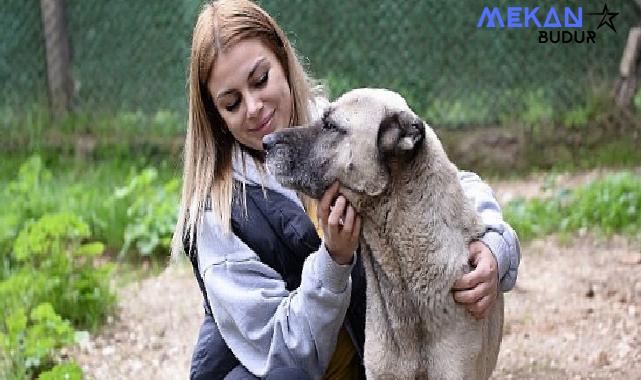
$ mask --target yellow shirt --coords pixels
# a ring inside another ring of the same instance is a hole
[[[345,328],[342,327],[339,332],[336,348],[325,373],[322,379],[329,380],[359,380],[359,372],[358,357],[350,337]]]

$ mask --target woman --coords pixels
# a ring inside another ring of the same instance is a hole
[[[262,137],[280,128],[306,124],[324,101],[315,91],[287,38],[271,17],[256,5],[246,0],[223,0],[206,5],[200,14],[193,33],[189,86],[189,123],[185,146],[183,185],[180,214],[172,243],[173,255],[186,248],[194,265],[195,273],[204,296],[206,313],[192,361],[192,378],[252,379],[257,377],[278,378],[364,378],[361,364],[364,323],[364,273],[356,250],[360,231],[360,218],[333,184],[318,203],[318,217],[324,235],[321,240],[305,210],[313,211],[313,202],[279,185],[263,166]],[[500,211],[490,189],[473,173],[461,173],[460,178],[467,195],[473,198],[488,230],[481,241],[470,244],[470,259],[477,268],[455,283],[454,298],[464,304],[474,316],[481,319],[496,297],[498,287],[505,291],[513,287],[520,254],[516,234],[502,221]]]

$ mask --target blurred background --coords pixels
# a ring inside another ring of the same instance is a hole
[[[641,376],[641,271],[641,88],[638,84],[641,39],[641,2],[634,0],[607,1],[616,31],[599,23],[605,2],[582,1],[584,30],[597,30],[596,43],[539,43],[536,28],[502,29],[476,28],[484,6],[506,8],[510,2],[376,1],[274,1],[258,1],[281,25],[314,77],[322,81],[332,98],[354,87],[386,87],[401,93],[416,112],[435,128],[452,160],[462,169],[476,171],[489,181],[522,242],[523,260],[517,288],[508,295],[508,321],[496,378],[632,378]],[[0,378],[116,378],[143,377],[184,378],[201,316],[199,295],[189,267],[178,266],[167,269],[168,244],[175,222],[181,179],[181,155],[187,117],[187,79],[191,34],[202,0],[106,1],[50,0],[3,0],[0,4],[0,198],[4,208],[0,215]],[[529,6],[541,6],[541,22],[550,6],[560,10],[575,3],[543,0]]]

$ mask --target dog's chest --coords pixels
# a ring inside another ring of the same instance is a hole
[[[450,293],[452,279],[459,271],[452,269],[452,263],[442,260],[436,255],[426,254],[438,244],[426,234],[413,234],[405,235],[391,229],[388,234],[383,234],[364,223],[363,228],[363,258],[367,275],[368,303],[379,303],[381,308],[398,312],[407,323],[409,316],[416,316],[418,320],[412,321],[430,329],[439,326],[441,321],[454,313],[454,303]]]

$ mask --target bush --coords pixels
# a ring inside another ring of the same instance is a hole
[[[19,166],[17,177],[9,179],[0,178],[0,202],[4,205],[0,217],[0,345],[0,378],[22,379],[31,378],[82,378],[82,371],[75,363],[64,363],[54,366],[55,351],[61,347],[73,343],[82,330],[93,330],[102,324],[115,305],[115,297],[110,288],[110,275],[114,266],[101,258],[107,246],[98,240],[106,239],[114,252],[122,246],[122,252],[136,251],[143,255],[150,255],[167,251],[177,212],[179,183],[176,178],[165,182],[156,168],[149,168],[138,173],[131,162],[127,169],[131,173],[124,187],[114,189],[113,184],[125,181],[121,162],[90,166],[59,165],[63,169],[55,175],[45,167],[42,157],[34,155]],[[5,161],[3,173],[15,173]],[[164,115],[159,115],[158,122],[163,122]]]
[[[4,364],[3,373],[6,377],[17,378],[30,377],[40,369],[50,366],[56,349],[74,342],[74,330],[68,321],[62,319],[54,310],[50,303],[41,303],[32,310],[28,320],[24,308],[15,309],[6,317],[5,326],[6,332],[0,332],[0,347]]]
[[[46,214],[34,223],[28,223],[15,240],[13,252],[13,256],[17,263],[37,273],[43,273],[47,280],[45,296],[65,318],[69,319],[76,326],[83,328],[94,329],[100,324],[115,302],[115,297],[109,289],[109,275],[113,266],[107,263],[97,264],[93,260],[104,252],[104,246],[101,242],[83,243],[80,242],[90,237],[89,227],[81,218],[69,213],[59,213],[57,214]]]
[[[549,199],[516,200],[509,203],[504,210],[505,218],[519,234],[520,239],[524,241],[556,232],[563,233],[570,233],[580,230],[586,230],[590,229],[606,235],[611,235],[615,233],[636,234],[641,234],[641,178],[631,173],[622,172],[597,180],[571,191],[562,189]]]
[[[37,218],[47,213],[70,212],[81,217],[89,226],[95,239],[104,242],[107,253],[118,253],[125,243],[125,231],[128,225],[132,224],[132,219],[144,212],[144,197],[150,195],[154,198],[152,207],[167,207],[167,213],[170,213],[169,207],[177,207],[179,180],[177,175],[167,162],[161,162],[154,170],[154,179],[148,185],[138,184],[134,188],[130,188],[126,196],[118,197],[115,190],[117,185],[127,188],[134,177],[140,174],[138,168],[146,164],[144,160],[113,160],[90,164],[49,157],[45,159],[35,155],[28,158],[21,164],[14,158],[7,159],[14,164],[0,161],[0,202],[3,206],[3,211],[0,215],[0,280],[4,277],[3,263],[14,239],[26,220]],[[138,211],[132,210],[132,203],[139,198]],[[154,217],[159,215],[165,212],[154,211]],[[5,178],[17,172],[15,178]],[[164,197],[166,202],[160,201]],[[136,248],[135,244],[130,248]]]
[[[77,329],[95,329],[103,322],[107,314],[113,310],[115,299],[109,285],[112,265],[98,262],[105,248],[103,243],[92,241],[91,227],[82,217],[72,211],[59,212],[72,209],[87,198],[76,198],[71,191],[65,191],[74,186],[83,186],[76,183],[66,186],[59,186],[60,177],[55,177],[44,166],[43,160],[37,155],[26,160],[20,167],[16,178],[6,183],[0,194],[4,209],[0,219],[0,257],[2,261],[2,270],[0,274],[0,312],[2,319],[0,326],[0,378],[22,379],[35,377],[42,372],[43,378],[53,378],[67,374],[72,377],[81,378],[83,373],[74,363],[63,363],[54,367],[51,371],[43,372],[54,366],[55,353],[61,347],[74,343]],[[85,207],[84,211],[88,213],[93,207]]]
[[[63,364],[59,364],[52,368],[51,370],[43,372],[38,376],[38,380],[58,380],[62,379],[67,380],[82,380],[83,376],[82,370],[77,364],[73,363],[65,363]]]
[[[171,238],[176,222],[179,201],[178,196],[180,182],[176,179],[170,180],[163,185],[158,183],[158,171],[154,168],[147,168],[140,173],[132,176],[126,186],[117,189],[115,193],[116,199],[129,205],[127,212],[129,223],[124,230],[124,244],[120,253],[120,257],[128,254],[132,245],[136,248],[138,253],[143,256],[148,256],[154,254],[167,255],[170,244]]]
[[[74,342],[75,328],[96,329],[112,309],[116,299],[109,286],[109,275],[113,266],[95,261],[104,249],[103,243],[85,241],[90,238],[90,227],[79,217],[70,213],[44,214],[40,219],[24,221],[22,229],[14,240],[9,259],[9,274],[0,284],[0,308],[3,313],[3,322],[0,326],[0,374],[12,378],[30,378],[53,365],[53,356],[56,349]],[[67,365],[47,375],[51,376],[71,369]]]

